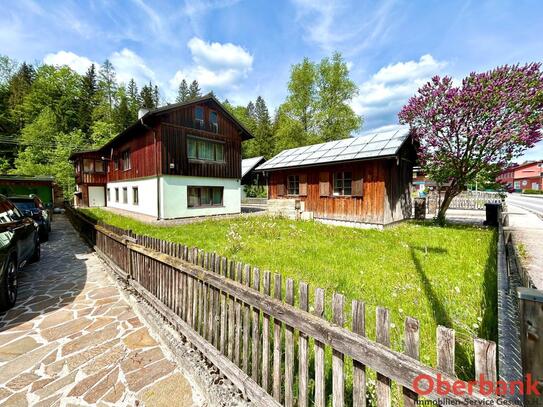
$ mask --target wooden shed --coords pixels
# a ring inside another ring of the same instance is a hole
[[[372,225],[380,227],[411,217],[411,187],[413,168],[416,158],[415,150],[407,127],[400,127],[392,131],[370,134],[337,141],[302,147],[283,151],[256,169],[265,173],[268,179],[268,203],[271,208],[282,208],[288,213],[296,211],[306,218],[314,218],[332,223],[360,225]]]

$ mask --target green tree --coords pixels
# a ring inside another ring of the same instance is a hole
[[[93,120],[93,112],[97,102],[97,92],[98,88],[97,81],[96,68],[94,64],[92,64],[84,75],[82,79],[81,100],[79,113],[80,127],[83,132],[89,135]]]
[[[8,83],[17,71],[18,67],[18,63],[14,60],[10,58],[6,55],[0,55],[0,85],[4,85]]]
[[[318,66],[317,86],[318,92],[316,103],[316,121],[317,131],[320,139],[325,142],[347,138],[355,131],[361,128],[362,121],[361,117],[356,114],[348,103],[358,94],[358,89],[356,85],[349,77],[349,71],[347,65],[340,54],[336,51],[330,60],[328,57],[323,59]]]
[[[129,104],[129,101],[125,87],[122,86],[118,87],[116,96],[117,104],[114,111],[115,117],[114,123],[117,132],[120,132],[130,126],[133,121],[131,115]]]
[[[178,93],[176,98],[176,102],[179,103],[187,101],[189,98],[189,88],[185,79],[182,79],[182,80],[178,88]]]
[[[142,108],[153,109],[157,107],[157,104],[155,92],[152,84],[151,81],[148,85],[144,85],[141,90],[140,93],[140,107]]]
[[[100,68],[99,73],[99,88],[103,96],[107,101],[109,105],[110,110],[112,113],[115,100],[114,97],[116,89],[116,74],[115,69],[112,63],[107,59],[106,59]]]
[[[32,65],[23,62],[15,74],[11,78],[9,82],[9,107],[12,118],[12,122],[17,126],[19,131],[24,125],[24,119],[22,109],[22,105],[25,98],[29,92],[35,77],[36,73]]]
[[[189,99],[192,99],[197,98],[201,96],[201,90],[197,81],[195,80],[193,80],[189,87]]]
[[[133,77],[129,82],[127,86],[127,92],[126,90],[128,101],[128,106],[130,113],[130,122],[134,122],[137,118],[137,114],[140,106],[139,94],[138,90],[137,85]]]
[[[262,155],[268,159],[272,157],[274,153],[274,138],[272,130],[272,125],[268,109],[263,98],[258,95],[254,108],[255,126],[254,130],[255,142],[255,156],[259,156]]]

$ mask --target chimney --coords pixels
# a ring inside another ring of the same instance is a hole
[[[145,108],[140,108],[138,111],[138,120],[142,118],[143,116],[149,112],[149,109]]]

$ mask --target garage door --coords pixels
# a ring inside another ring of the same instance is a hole
[[[89,206],[92,207],[101,207],[105,206],[105,188],[100,186],[90,186],[88,187],[89,197]]]

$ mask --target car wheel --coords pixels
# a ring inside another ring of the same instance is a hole
[[[17,269],[17,264],[15,259],[11,258],[7,263],[0,284],[0,310],[7,310],[13,307],[16,301],[18,288]]]
[[[39,239],[38,239],[35,246],[34,251],[31,258],[30,259],[31,262],[37,262],[40,260],[41,256],[41,244]]]

